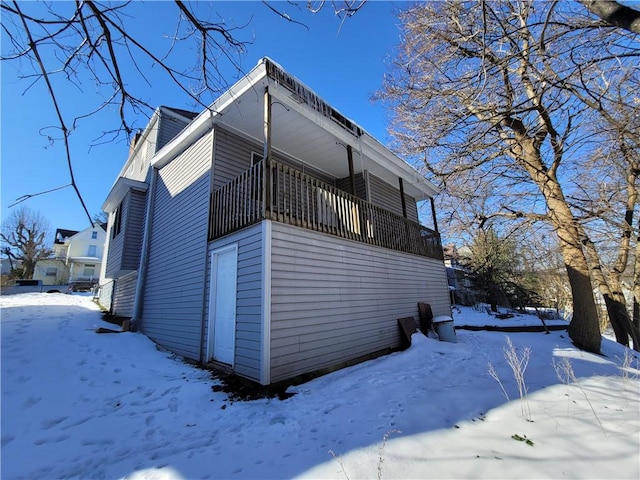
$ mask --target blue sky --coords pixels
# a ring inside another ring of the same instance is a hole
[[[229,24],[249,25],[238,34],[245,39],[255,38],[242,59],[243,70],[248,71],[264,56],[270,56],[344,114],[361,125],[385,144],[388,114],[382,105],[371,102],[371,96],[381,85],[386,66],[400,35],[394,11],[406,4],[399,2],[369,2],[355,15],[342,24],[329,5],[314,16],[304,9],[304,2],[299,10],[284,1],[273,4],[306,24],[309,29],[282,20],[259,1],[213,2],[210,7]],[[18,207],[8,208],[20,196],[51,189],[69,183],[63,144],[49,141],[46,135],[55,135],[55,130],[42,128],[55,123],[52,103],[41,83],[27,89],[29,82],[18,78],[29,71],[29,65],[3,62],[1,77],[1,185],[2,219]],[[123,139],[91,147],[102,131],[118,127],[117,113],[113,109],[83,121],[73,132],[70,139],[77,183],[91,214],[97,213],[126,159],[129,147]],[[90,224],[71,187],[27,200],[21,204],[38,211],[48,219],[51,228],[84,229]],[[133,7],[135,24],[141,35],[153,42],[166,41],[161,34],[170,34],[175,26],[175,6],[164,2],[134,2]],[[193,109],[193,105],[170,83],[159,78],[149,87],[138,77],[130,77],[128,81],[142,92],[150,104]],[[86,109],[104,94],[91,82],[83,82],[79,88],[62,81],[59,85],[64,110],[70,115]],[[141,114],[135,120],[137,127],[144,127],[148,118]],[[189,61],[195,50],[186,50],[182,53]],[[154,70],[149,66],[148,76],[155,78]],[[229,71],[230,82],[233,72]]]

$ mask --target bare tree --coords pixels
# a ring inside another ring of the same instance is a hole
[[[134,118],[140,114],[149,116],[156,106],[148,104],[145,89],[133,90],[141,78],[147,87],[153,85],[153,77],[160,75],[170,79],[189,100],[203,107],[233,80],[223,74],[229,66],[239,76],[242,72],[240,60],[251,38],[239,39],[238,35],[243,26],[228,24],[222,19],[212,20],[215,14],[209,1],[189,4],[176,0],[172,3],[176,22],[165,36],[161,30],[156,38],[142,37],[142,30],[134,27],[142,12],[137,2],[103,3],[91,1],[35,3],[2,2],[2,26],[4,37],[1,60],[18,62],[28,90],[32,84],[43,83],[48,93],[57,121],[56,125],[42,127],[53,141],[63,142],[70,183],[53,189],[73,187],[91,224],[93,220],[86,207],[75,179],[69,139],[80,121],[108,108],[118,111],[119,123],[112,130],[102,133],[102,141],[112,140],[123,134],[128,137],[136,128]],[[103,99],[100,103],[87,106],[85,111],[76,111],[77,104],[64,103],[60,94],[62,87],[73,84],[81,96],[87,85],[97,88]],[[20,201],[47,191],[23,196]]]
[[[634,9],[628,6],[620,4],[619,2],[611,0],[577,0],[582,4],[593,14],[599,17],[609,24],[635,33],[640,35],[640,11]]]
[[[7,245],[2,251],[12,259],[22,262],[22,274],[23,278],[32,278],[36,261],[48,258],[52,255],[52,251],[45,243],[45,239],[49,229],[48,223],[44,217],[37,212],[32,211],[26,207],[22,207],[14,212],[3,221],[0,236],[1,240]]]
[[[247,23],[236,24],[216,11],[225,7],[213,2],[189,2],[175,0],[150,7],[137,2],[106,3],[90,0],[70,2],[21,2],[15,0],[0,3],[3,35],[1,60],[19,63],[27,91],[38,82],[46,87],[56,119],[56,125],[41,126],[51,141],[59,141],[63,145],[69,177],[68,183],[45,191],[27,194],[17,199],[16,203],[63,188],[72,187],[90,222],[94,221],[85,204],[75,178],[70,143],[71,136],[80,122],[104,110],[116,110],[118,118],[112,129],[101,133],[95,143],[112,141],[122,136],[129,138],[137,128],[136,118],[150,116],[156,106],[149,103],[147,90],[155,84],[158,77],[169,81],[183,97],[179,102],[204,109],[231,84],[244,73],[242,61],[247,48],[253,41],[252,32],[246,28],[251,20],[249,13]],[[306,10],[315,13],[329,5],[342,21],[356,13],[367,0],[321,0],[307,3]],[[87,86],[99,92],[102,100],[96,103],[83,102],[87,110],[77,111],[78,102],[64,102],[61,94],[62,86],[73,85],[83,97]],[[286,12],[282,4],[263,1],[262,5],[286,21],[305,26]],[[157,25],[150,21],[150,8],[163,10],[175,19],[173,24]],[[299,14],[304,8],[293,2],[286,3]],[[136,28],[141,21],[153,24],[144,29]]]
[[[429,3],[413,7],[399,15],[405,34],[394,68],[387,79],[382,96],[391,102],[395,113],[394,134],[401,153],[419,156],[429,154],[427,168],[439,177],[449,193],[463,192],[461,202],[475,202],[476,184],[483,184],[482,192],[490,194],[492,215],[522,222],[548,221],[557,236],[572,292],[574,316],[568,332],[575,344],[589,351],[600,351],[600,337],[598,317],[591,284],[589,267],[576,217],[566,196],[567,180],[579,168],[578,159],[584,155],[585,139],[579,126],[599,116],[592,108],[574,95],[573,90],[589,91],[589,85],[579,85],[581,69],[597,63],[617,62],[618,69],[635,61],[619,31],[599,27],[592,21],[566,9],[556,9],[554,3],[505,1],[462,4],[455,2]],[[570,88],[559,84],[552,72],[562,72],[565,78],[574,80]],[[478,218],[481,224],[488,218]]]

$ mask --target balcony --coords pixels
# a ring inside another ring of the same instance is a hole
[[[443,260],[443,254],[439,234],[417,223],[363,200],[301,171],[272,160],[268,164],[263,161],[257,163],[230,182],[212,193],[209,226],[209,241],[218,238],[266,219],[324,233],[343,238],[393,250]]]

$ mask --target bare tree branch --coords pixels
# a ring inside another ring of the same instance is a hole
[[[612,0],[577,0],[588,10],[609,24],[618,27],[640,35],[640,11],[624,5]]]

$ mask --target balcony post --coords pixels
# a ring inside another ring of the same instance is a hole
[[[353,153],[351,145],[347,145],[347,153],[349,170],[351,190],[351,194],[354,196],[357,196],[356,191],[356,185],[354,169],[353,157]]]
[[[435,231],[438,232],[438,227],[436,213],[435,205],[433,197],[431,197],[430,200],[431,207],[433,220],[434,228]]]
[[[271,126],[271,97],[267,85],[264,92],[264,116],[263,120],[264,126],[263,174],[263,218],[269,218],[271,210]]]
[[[407,214],[406,201],[404,191],[403,179],[400,177],[398,178],[399,182],[399,188],[400,192],[402,209],[402,213],[404,218],[407,218]]]

